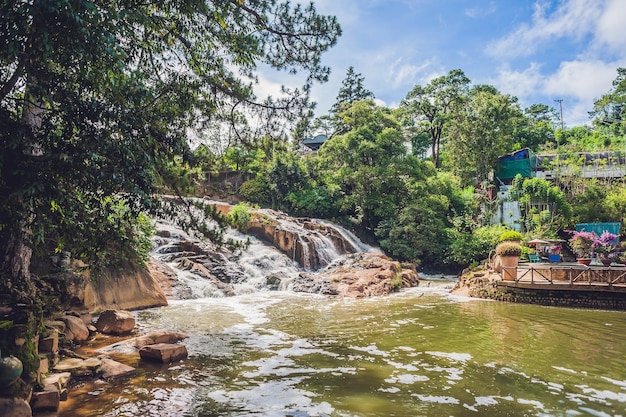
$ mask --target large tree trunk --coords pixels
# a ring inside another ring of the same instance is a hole
[[[42,309],[37,287],[34,284],[29,270],[32,251],[27,244],[26,237],[29,230],[23,224],[7,225],[0,231],[0,319],[4,324],[0,329],[0,347],[3,356],[13,355],[19,358],[22,362],[24,369],[22,376],[22,381],[11,386],[8,393],[20,397],[27,397],[32,384],[36,382],[38,375],[39,361],[37,348],[39,331],[42,320]]]
[[[29,186],[16,172],[25,169],[22,163],[31,158],[37,158],[42,155],[41,147],[37,139],[37,131],[41,128],[43,112],[41,101],[32,97],[30,83],[25,88],[25,100],[22,111],[22,123],[26,128],[22,138],[23,146],[1,173],[9,187],[3,189],[3,203],[6,208],[5,214],[10,218],[0,220],[0,323],[0,348],[3,356],[14,355],[21,360],[24,368],[21,381],[11,386],[7,393],[16,396],[26,397],[38,377],[39,362],[38,351],[38,335],[43,318],[42,301],[37,287],[34,283],[30,271],[32,251],[32,232],[30,226],[30,221],[34,215],[30,201],[22,196],[22,192]]]

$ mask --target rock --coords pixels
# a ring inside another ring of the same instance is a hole
[[[102,376],[104,380],[110,381],[129,376],[136,374],[136,369],[132,367],[118,362],[108,358],[102,358],[101,360],[102,364],[101,368],[103,372]]]
[[[0,416],[5,417],[32,417],[32,410],[29,404],[25,400],[16,398],[0,398]]]
[[[101,372],[102,361],[96,358],[83,359],[75,358],[68,358],[59,362],[53,369],[60,372],[70,372],[73,377],[88,377],[95,376]]]
[[[33,412],[42,411],[54,411],[58,410],[60,401],[60,392],[58,388],[54,385],[45,385],[43,391],[33,392],[32,397],[30,403],[31,408]]]
[[[39,355],[39,364],[38,371],[37,371],[39,375],[44,375],[48,373],[49,371],[49,366],[50,362],[47,356],[43,355]]]
[[[71,372],[57,372],[59,373],[54,373],[45,378],[43,382],[43,386],[51,385],[56,386],[60,392],[61,391],[68,388],[71,378]]]
[[[40,338],[38,348],[40,353],[57,353],[59,349],[59,331],[55,328],[51,328],[46,331],[43,338]]]
[[[141,348],[139,352],[141,358],[144,359],[164,363],[171,363],[186,358],[188,354],[186,347],[183,345],[177,344],[159,343],[161,344],[148,345]]]
[[[120,310],[105,310],[99,317],[95,326],[98,331],[104,334],[120,335],[129,333],[135,328],[135,317],[131,312]]]
[[[182,333],[165,331],[160,331],[156,332],[153,332],[143,336],[138,337],[134,339],[134,345],[137,349],[148,345],[161,344],[163,343],[172,344],[188,338],[188,335]]]
[[[89,331],[83,321],[79,317],[71,316],[65,316],[60,319],[65,323],[65,330],[64,334],[66,339],[75,343],[79,344],[85,341],[89,338]]]
[[[63,334],[65,331],[65,327],[66,327],[64,322],[60,320],[53,320],[49,321],[45,321],[44,324],[46,328],[55,329],[60,333]]]
[[[414,268],[401,265],[399,262],[393,261],[381,254],[369,253],[350,254],[330,265],[323,271],[317,274],[301,273],[292,283],[293,291],[316,293],[356,298],[373,296],[386,295],[401,288],[417,286],[419,282],[419,278]]]

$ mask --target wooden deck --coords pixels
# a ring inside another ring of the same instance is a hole
[[[537,289],[588,291],[601,291],[621,293],[626,293],[626,264],[613,264],[609,266],[604,266],[600,264],[593,264],[589,266],[573,263],[563,263],[521,263],[516,267],[503,267],[500,273],[502,280],[498,285],[508,286],[520,288]]]

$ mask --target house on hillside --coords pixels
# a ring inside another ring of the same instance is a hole
[[[326,135],[321,134],[311,138],[307,138],[302,141],[302,145],[304,145],[310,149],[314,151],[317,151],[321,146],[324,143],[329,139]]]
[[[561,176],[568,176],[575,175],[585,178],[602,178],[606,179],[626,177],[626,153],[621,151],[585,152],[581,152],[573,155],[578,163],[574,169],[570,164],[562,164],[564,155],[552,154],[537,155],[529,149],[525,148],[500,157],[497,164],[494,174],[498,189],[498,209],[493,218],[492,222],[506,224],[516,230],[520,230],[521,212],[518,202],[512,200],[509,196],[509,188],[514,178],[519,174],[523,178],[539,178],[549,180],[554,180]],[[568,159],[572,159],[572,155],[567,155]]]

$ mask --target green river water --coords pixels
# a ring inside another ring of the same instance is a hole
[[[265,291],[234,297],[173,301],[167,307],[136,312],[141,333],[158,328],[187,332],[188,359],[173,365],[156,366],[120,354],[112,357],[138,367],[138,376],[115,383],[96,382],[77,387],[62,406],[59,416],[520,416],[626,416],[626,313],[618,312],[544,307],[459,298],[447,295],[450,283],[434,282],[429,287],[424,281],[420,287],[387,297],[357,300]]]

